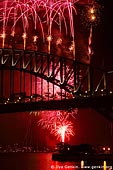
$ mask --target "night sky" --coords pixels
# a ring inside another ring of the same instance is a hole
[[[98,65],[99,66],[104,66],[108,69],[113,69],[113,38],[113,27],[112,20],[113,16],[112,1],[108,0],[110,1],[99,1],[102,7],[102,12],[100,21],[99,26],[98,24],[96,28],[94,28],[94,34],[93,38],[94,44],[94,52],[93,63]]]
[[[75,123],[74,128],[75,132],[75,136],[71,138],[70,143],[75,144],[82,143],[101,144],[105,144],[112,145],[113,143],[113,138],[112,129],[113,131],[112,123],[110,122],[99,113],[90,108],[85,108],[87,109],[80,109],[78,112],[77,117],[74,121]],[[93,30],[93,36],[92,45],[94,49],[94,54],[92,57],[92,64],[99,66],[103,66],[109,70],[113,69],[113,26],[112,22],[113,18],[113,11],[112,0],[106,0],[104,1],[100,0],[99,3],[103,6],[102,11],[100,22]],[[28,131],[29,121],[30,123],[30,117],[28,112],[24,113],[17,113],[0,115],[0,144],[4,144],[23,143],[26,139],[26,135]],[[36,144],[38,143],[39,146],[44,145],[48,145],[48,146],[52,144],[54,145],[56,141],[54,137],[52,135],[48,135],[49,131],[43,130],[39,127],[36,126],[36,119],[34,116],[33,120],[35,124],[32,130],[32,141]],[[41,136],[40,134],[42,134],[42,138]]]

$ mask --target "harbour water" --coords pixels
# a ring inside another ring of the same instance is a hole
[[[69,170],[86,169],[94,169],[105,170],[109,170],[113,169],[113,162],[107,161],[93,162],[81,160],[80,162],[65,162],[53,161],[52,158],[52,153],[1,153],[0,156],[0,170],[62,170]]]

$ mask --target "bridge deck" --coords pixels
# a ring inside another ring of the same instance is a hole
[[[110,96],[99,96],[85,97],[78,97],[73,99],[63,100],[59,101],[61,100],[42,101],[34,102],[28,102],[24,103],[20,102],[21,103],[0,104],[0,112],[1,114],[6,113],[12,113],[29,111],[47,110],[67,110],[71,108],[86,108],[90,107],[96,110],[102,114],[104,116],[110,120],[113,121],[113,95],[108,95]]]

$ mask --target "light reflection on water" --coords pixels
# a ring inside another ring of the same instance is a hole
[[[0,154],[0,170],[73,170],[84,169],[82,170],[91,169],[107,170],[111,170],[112,168],[112,161],[111,163],[106,161],[95,162],[95,163],[93,162],[81,160],[81,162],[64,162],[52,161],[52,154],[50,153],[9,153],[3,153],[5,154]]]

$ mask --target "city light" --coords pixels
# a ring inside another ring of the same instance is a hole
[[[84,161],[82,159],[81,164],[81,168],[84,168]]]

